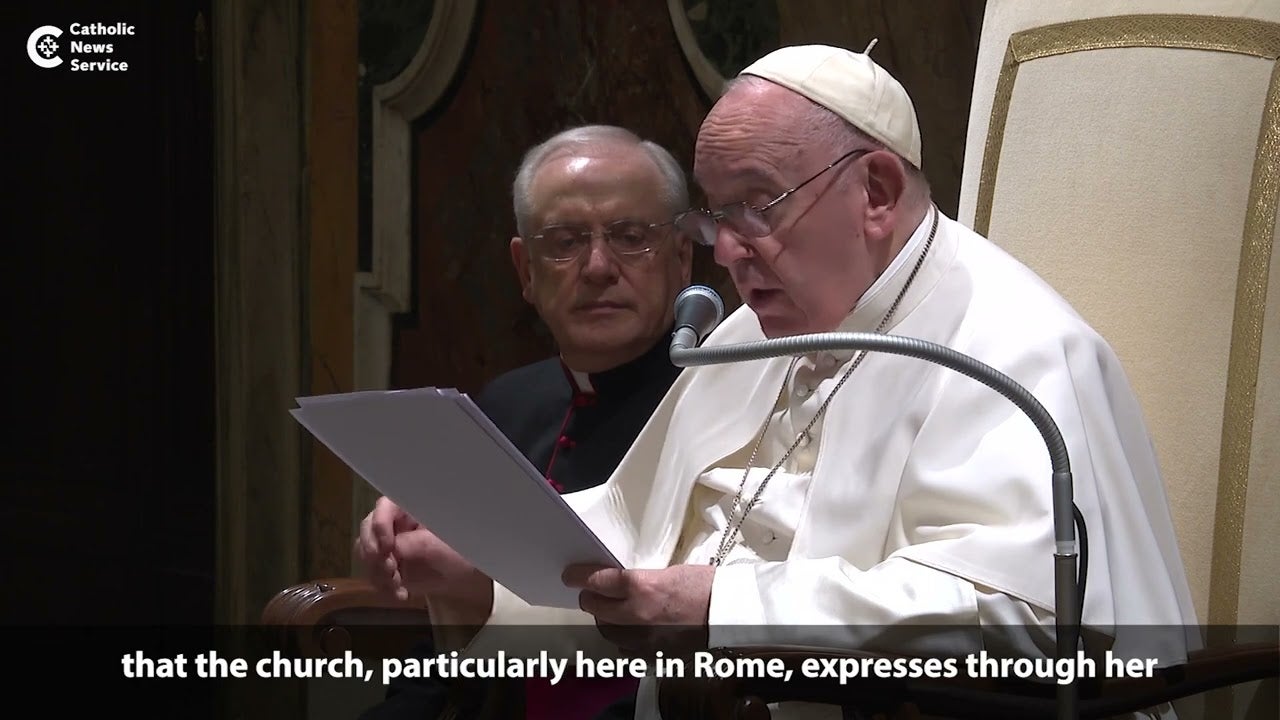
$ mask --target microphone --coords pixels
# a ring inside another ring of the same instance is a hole
[[[1087,537],[1082,514],[1074,503],[1072,477],[1067,449],[1056,422],[1031,392],[1008,376],[972,357],[942,345],[915,338],[871,333],[836,332],[801,335],[698,349],[696,343],[721,321],[723,304],[715,290],[702,286],[693,286],[681,293],[677,300],[677,322],[679,326],[681,303],[688,295],[701,305],[712,304],[718,311],[709,325],[683,329],[694,337],[695,342],[678,344],[679,329],[671,345],[669,358],[676,367],[686,367],[739,362],[836,350],[857,350],[883,352],[917,358],[943,366],[972,378],[998,392],[1015,405],[1032,421],[1045,443],[1051,460],[1052,507],[1055,541],[1054,555],[1056,660],[1074,660],[1078,644],[1087,568]],[[1057,687],[1057,716],[1064,720],[1078,718],[1078,690],[1074,679]],[[1079,529],[1081,554],[1077,555],[1076,525]]]
[[[705,337],[722,321],[724,314],[724,306],[721,298],[713,289],[702,285],[692,285],[683,290],[677,297],[675,303],[675,327],[670,348],[672,354],[679,350],[696,348]]]

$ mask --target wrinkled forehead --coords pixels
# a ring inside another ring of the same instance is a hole
[[[725,95],[710,112],[700,128],[695,148],[694,175],[700,186],[711,196],[740,189],[744,186],[785,189],[797,173],[811,164],[811,156],[823,150],[816,147],[804,111],[806,107],[787,95],[803,99],[786,89],[771,85],[738,87]]]

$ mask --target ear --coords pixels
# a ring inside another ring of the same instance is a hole
[[[527,302],[533,303],[532,289],[531,266],[529,251],[522,238],[516,236],[511,239],[509,246],[512,262],[520,282],[522,295]]]
[[[876,151],[867,155],[866,171],[867,175],[866,190],[867,197],[866,220],[865,226],[868,239],[872,241],[880,241],[892,237],[896,228],[897,210],[906,193],[907,179],[906,171],[902,160],[889,151]]]
[[[675,238],[677,256],[680,264],[683,286],[688,286],[691,282],[691,278],[693,255],[693,243],[684,233],[677,231]]]

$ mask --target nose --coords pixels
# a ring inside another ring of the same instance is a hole
[[[598,233],[593,233],[582,270],[583,277],[594,283],[605,284],[610,284],[618,278],[619,273],[618,260],[609,248],[602,234]]]
[[[717,223],[716,228],[716,239],[714,247],[714,258],[716,263],[723,267],[728,267],[735,262],[751,257],[753,253],[752,248],[745,237],[731,229],[727,223]]]

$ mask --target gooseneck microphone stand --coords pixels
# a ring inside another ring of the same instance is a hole
[[[1052,416],[1028,390],[1006,375],[972,357],[938,344],[914,338],[873,333],[834,332],[803,335],[736,344],[701,348],[697,345],[723,317],[723,305],[717,293],[704,286],[693,286],[683,291],[676,301],[677,326],[670,348],[671,362],[679,368],[795,356],[814,352],[848,350],[889,353],[925,360],[963,374],[995,390],[1016,405],[1034,424],[1048,448],[1052,473],[1052,502],[1055,539],[1054,570],[1055,586],[1056,660],[1075,660],[1079,637],[1086,566],[1082,563],[1077,577],[1077,547],[1075,523],[1080,522],[1083,542],[1087,549],[1082,513],[1074,505],[1072,477],[1066,445]],[[1074,672],[1070,683],[1057,685],[1057,717],[1061,720],[1078,719],[1078,694]]]

